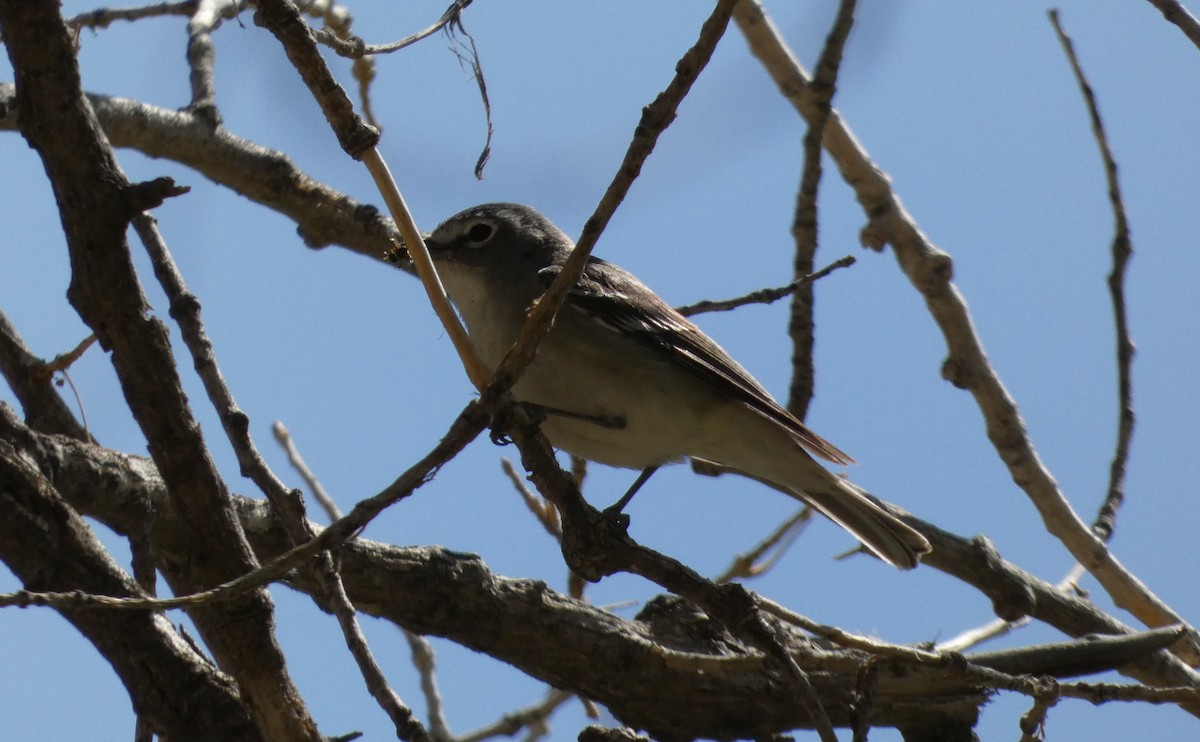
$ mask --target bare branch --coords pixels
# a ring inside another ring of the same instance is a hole
[[[1177,0],[1147,0],[1161,12],[1167,21],[1178,26],[1193,44],[1200,48],[1200,22]]]
[[[289,58],[317,101],[346,153],[366,166],[398,226],[402,243],[412,261],[432,306],[455,346],[468,376],[477,389],[484,390],[491,373],[480,358],[449,302],[412,215],[384,160],[376,148],[379,138],[378,131],[364,123],[354,112],[348,96],[337,83],[317,49],[314,36],[297,11],[287,0],[261,0],[256,18],[272,32],[284,47]]]
[[[422,693],[426,700],[430,735],[434,742],[450,742],[454,739],[444,715],[444,709],[436,678],[436,667],[435,656],[432,645],[423,637],[406,629],[402,629],[405,638],[409,645],[413,664],[419,674]]]
[[[1131,365],[1134,348],[1128,334],[1123,285],[1126,265],[1132,252],[1126,215],[1120,194],[1116,164],[1109,147],[1092,90],[1085,80],[1070,40],[1061,29],[1056,12],[1051,11],[1050,18],[1067,55],[1088,107],[1094,132],[1104,161],[1115,222],[1115,236],[1112,244],[1113,268],[1108,281],[1116,319],[1118,358],[1118,395],[1119,411],[1118,440],[1110,472],[1109,490],[1093,528],[1101,538],[1108,541],[1115,523],[1116,510],[1124,499],[1123,484],[1134,420],[1131,397]],[[981,627],[971,630],[938,645],[939,649],[961,650],[1009,632],[1028,623],[1027,619],[1012,621],[997,619]],[[1078,580],[1077,568],[1058,584],[1059,589],[1066,589]]]
[[[1129,333],[1124,287],[1127,266],[1133,252],[1128,221],[1117,174],[1117,165],[1106,135],[1093,90],[1086,80],[1071,41],[1061,26],[1057,10],[1049,10],[1049,17],[1070,64],[1086,103],[1093,133],[1103,159],[1110,202],[1114,218],[1114,235],[1111,246],[1112,268],[1107,281],[1112,300],[1116,334],[1116,354],[1118,378],[1118,422],[1116,447],[1111,465],[1108,490],[1093,527],[1099,537],[1105,541],[1109,540],[1115,527],[1117,513],[1124,500],[1125,475],[1135,423],[1135,415],[1132,398],[1132,365],[1135,349]]]
[[[67,24],[76,28],[86,27],[95,29],[107,27],[115,21],[137,21],[145,18],[174,15],[189,16],[194,14],[199,0],[185,0],[181,2],[166,2],[130,8],[101,8],[90,12],[77,15],[67,20]]]
[[[748,552],[737,555],[726,571],[712,579],[719,585],[736,579],[756,577],[770,570],[780,559],[811,520],[813,516],[813,510],[805,505],[793,516],[785,521],[761,542]],[[770,555],[764,561],[764,557],[769,551]]]
[[[188,33],[187,58],[190,70],[189,79],[193,96],[187,109],[201,118],[214,128],[222,122],[216,100],[214,71],[215,50],[211,36],[224,19],[235,17],[244,8],[244,3],[234,0],[198,0],[195,9],[189,20],[187,28]]]
[[[4,312],[0,311],[0,371],[22,406],[29,425],[38,431],[65,435],[81,440],[90,440],[86,430],[76,419],[50,383],[50,375],[45,372],[46,364],[29,350],[20,334]]]
[[[309,467],[300,454],[289,431],[282,422],[276,421],[272,426],[273,435],[288,457],[290,464],[304,480],[309,490],[321,506],[331,521],[341,518],[343,514],[338,506]]]
[[[723,638],[716,646],[678,646],[673,622],[655,629],[666,617],[641,615],[637,621],[625,621],[602,609],[569,599],[532,580],[514,580],[490,573],[478,558],[431,547],[404,548],[355,540],[338,549],[347,591],[363,610],[421,633],[435,633],[487,653],[551,683],[600,699],[620,717],[682,724],[696,736],[710,713],[749,724],[743,736],[762,736],[765,724],[807,724],[786,677],[760,658],[748,663],[746,650],[714,623],[712,628]],[[10,440],[22,446],[24,458],[53,473],[66,498],[90,514],[121,529],[132,500],[163,501],[161,481],[145,461],[66,439],[31,433],[8,412],[0,415],[0,441]],[[1132,633],[1088,601],[1061,592],[995,557],[981,566],[968,541],[930,532],[938,554],[959,569],[977,570],[974,577],[959,573],[975,585],[982,577],[980,568],[991,570],[992,584],[1023,580],[1040,619],[1073,635]],[[925,719],[936,706],[914,702],[914,688],[943,702],[964,688],[980,688],[980,674],[953,675],[954,654],[928,665],[925,655],[912,655],[912,664],[901,649],[878,665],[881,684],[874,699],[874,724],[896,724],[913,719],[913,708]],[[863,655],[827,652],[798,658],[811,673],[833,717],[846,724]],[[1200,687],[1197,676],[1167,653],[1145,655],[1122,666],[1122,671],[1149,684],[1176,689],[1160,697],[1200,714],[1195,692],[1181,692],[1182,686]],[[243,500],[237,509],[263,563],[274,564],[278,555],[289,553],[287,535],[265,505]],[[671,670],[650,688],[627,682],[630,663]],[[291,585],[316,596],[324,590],[308,570],[292,571]],[[754,690],[759,701],[751,708],[726,683]],[[106,492],[125,493],[125,498],[96,499],[96,476],[104,476]],[[1134,646],[1156,632],[1114,637],[1118,644]],[[696,676],[697,655],[705,655],[714,672]],[[688,606],[680,620],[693,626],[699,615]],[[807,640],[788,638],[791,651],[813,646]],[[1000,688],[1015,682],[1004,672],[994,678]],[[955,703],[980,703],[984,696],[956,697]],[[546,652],[546,646],[572,646],[572,653]],[[1067,644],[1088,655],[1087,641]],[[1173,641],[1178,629],[1157,634]]]
[[[841,0],[835,19],[819,58],[811,88],[817,115],[809,122],[803,142],[804,160],[792,225],[792,234],[795,241],[793,273],[797,278],[813,274],[818,243],[818,192],[822,171],[822,142],[832,106],[844,46],[854,22],[855,0]],[[798,285],[790,307],[788,333],[792,343],[792,370],[787,407],[799,420],[805,419],[815,388],[815,370],[813,352],[815,343],[814,320],[814,293],[812,283],[806,282]]]
[[[526,727],[544,724],[555,710],[572,698],[573,694],[555,689],[550,689],[545,699],[528,707],[505,714],[502,718],[491,724],[457,738],[455,742],[480,742],[497,737],[512,737]]]
[[[526,506],[534,515],[549,535],[561,543],[562,538],[561,525],[558,519],[557,511],[550,502],[541,497],[528,487],[524,479],[513,464],[508,458],[501,458],[501,464],[502,470],[508,478]]]
[[[431,737],[412,711],[389,685],[382,669],[375,660],[355,615],[355,610],[332,563],[329,552],[321,553],[318,569],[319,579],[325,594],[331,602],[348,648],[355,660],[369,692],[393,723],[398,738],[407,742],[430,742]]]
[[[370,55],[391,53],[410,46],[459,21],[462,13],[474,0],[454,0],[438,20],[428,27],[399,41],[386,44],[374,45],[365,44],[358,40],[349,40],[324,31],[317,31],[317,40],[332,47],[339,55],[354,58]]]
[[[806,275],[782,287],[760,289],[741,296],[725,300],[704,300],[678,307],[677,310],[686,317],[707,312],[728,311],[750,304],[769,304],[793,294],[801,287],[823,278],[838,269],[849,267],[857,261],[853,256],[848,255],[815,272]]]
[[[88,99],[112,146],[132,148],[154,158],[164,158],[185,165],[217,183],[292,220],[307,245],[316,248],[336,243],[364,256],[383,261],[397,234],[395,226],[376,207],[358,202],[313,179],[281,152],[270,150],[233,135],[222,128],[215,131],[193,115],[116,97],[88,95]],[[0,130],[17,130],[15,92],[12,83],[0,83]]]

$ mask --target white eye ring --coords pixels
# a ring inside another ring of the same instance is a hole
[[[470,225],[466,230],[464,234],[466,238],[468,245],[472,247],[480,247],[489,241],[495,232],[495,228],[490,222],[481,220]]]

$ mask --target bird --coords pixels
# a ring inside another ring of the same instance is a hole
[[[814,456],[839,465],[854,462],[846,453],[813,432],[772,398],[766,389],[713,340],[629,272],[600,258],[589,257],[582,275],[570,291],[534,359],[512,389],[513,399],[547,411],[540,428],[556,448],[600,464],[642,470],[642,475],[619,504],[623,505],[651,472],[663,465],[688,459],[720,465],[768,483],[814,508],[854,535],[869,552],[897,568],[912,569],[931,548],[925,537],[888,511],[869,493],[819,464]],[[488,203],[463,210],[442,222],[424,240],[442,283],[482,361],[494,370],[518,337],[529,309],[556,277],[575,245],[570,237],[534,208],[516,203]]]

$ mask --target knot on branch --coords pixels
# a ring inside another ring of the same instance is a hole
[[[941,370],[941,374],[942,378],[949,382],[954,386],[959,389],[967,390],[971,388],[975,377],[969,365],[964,363],[954,356],[950,356],[943,363]]]
[[[177,185],[173,179],[168,177],[161,177],[154,180],[130,184],[126,191],[131,215],[158,207],[168,198],[182,195],[190,191],[190,187]]]
[[[935,249],[925,254],[919,265],[919,274],[914,276],[918,289],[927,296],[941,293],[950,283],[954,277],[953,260],[949,254]]]
[[[1002,565],[1003,560],[991,542],[986,537],[978,536],[970,541],[976,556],[982,563],[982,567],[994,577],[987,592],[992,601],[994,614],[1003,620],[1012,622],[1032,614],[1036,607],[1036,597],[1030,585],[1013,577]]]

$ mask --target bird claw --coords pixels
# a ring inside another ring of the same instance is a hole
[[[620,511],[615,505],[607,508],[601,511],[603,516],[623,532],[627,532],[630,524],[631,520],[629,515]]]

